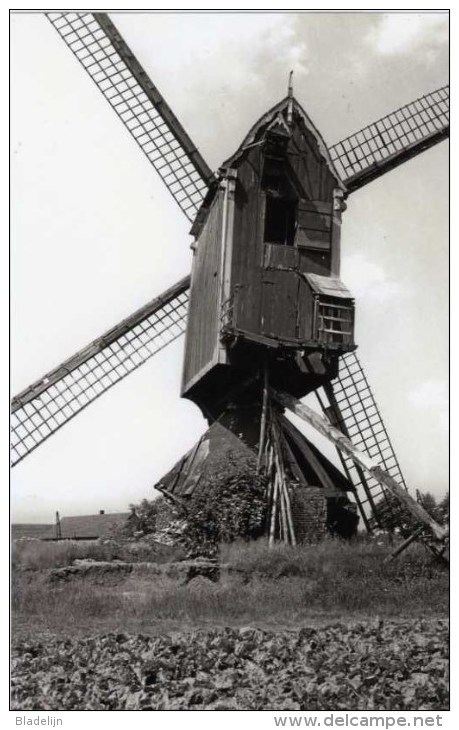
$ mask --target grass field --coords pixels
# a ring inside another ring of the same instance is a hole
[[[13,628],[22,632],[90,632],[103,626],[105,630],[158,630],[161,624],[195,626],[208,625],[302,625],[306,622],[379,616],[397,618],[447,616],[449,595],[448,572],[436,564],[421,546],[413,546],[394,563],[383,563],[390,547],[383,541],[357,541],[349,543],[329,539],[316,546],[287,547],[279,544],[272,549],[262,540],[252,543],[235,543],[221,547],[221,562],[229,566],[218,583],[196,579],[187,585],[162,577],[152,578],[137,571],[114,586],[112,581],[71,580],[62,584],[50,583],[48,569],[70,564],[77,557],[111,559],[104,546],[78,543],[29,543],[14,556],[12,591]]]

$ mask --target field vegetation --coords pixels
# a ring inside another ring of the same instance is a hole
[[[71,564],[73,560],[86,558],[110,560],[110,556],[123,554],[123,549],[115,544],[51,543],[29,542],[15,552],[12,587],[13,626],[23,631],[27,629],[64,632],[68,630],[91,631],[102,623],[106,629],[157,629],[161,622],[181,622],[189,626],[251,623],[301,625],[308,621],[369,616],[403,617],[446,616],[448,609],[448,574],[420,545],[413,545],[396,562],[384,563],[392,545],[382,538],[377,540],[358,539],[349,543],[334,539],[326,540],[321,545],[290,547],[280,544],[270,549],[264,539],[252,542],[237,541],[220,547],[219,561],[223,566],[218,583],[198,576],[189,582],[176,580],[165,574],[154,579],[140,569],[114,583],[109,575],[92,581],[77,579],[57,583],[50,581],[50,569]],[[165,548],[158,560],[174,562],[178,556],[173,548]],[[142,560],[155,560],[154,548],[142,547]],[[130,549],[138,560],[135,543]],[[128,557],[128,548],[124,547],[124,557]]]
[[[304,710],[443,710],[448,709],[448,573],[419,545],[413,545],[394,562],[384,562],[398,538],[379,537],[348,542],[330,538],[317,545],[268,547],[266,539],[220,543],[217,557],[221,572],[215,581],[197,572],[191,574],[182,548],[155,545],[147,537],[138,541],[122,538],[101,543],[20,541],[13,551],[12,590],[12,709],[19,710]],[[86,560],[83,573],[73,563]]]
[[[211,500],[197,494],[185,517],[162,501],[144,501],[136,507],[135,533],[124,530],[110,539],[93,542],[22,540],[12,546],[12,708],[18,710],[172,710],[203,709],[298,710],[333,709],[356,710],[443,710],[448,708],[448,571],[419,544],[413,544],[392,563],[385,560],[403,538],[388,524],[388,532],[371,538],[359,536],[347,542],[333,537],[314,545],[288,546],[279,543],[270,549],[265,538],[246,540],[241,535],[259,535],[265,521],[262,499],[263,484],[249,494],[246,467],[242,463],[234,473],[230,490],[224,477]],[[180,537],[180,545],[158,544],[157,539],[165,522]],[[231,495],[239,487],[249,497],[235,501]]]

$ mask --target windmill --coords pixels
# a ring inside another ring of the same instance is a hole
[[[224,177],[215,178],[153,84],[148,79],[106,15],[51,14],[51,21],[104,94],[147,156],[165,179],[178,203],[189,219],[193,221],[206,189],[211,197],[225,181]],[[184,280],[176,285],[16,397],[13,401],[13,462],[17,463],[95,399],[136,368],[163,346],[183,332],[188,282]],[[325,152],[336,173],[335,183],[345,182],[340,191],[347,194],[447,136],[447,89],[440,89],[388,116]],[[341,360],[351,372],[349,376],[357,399],[370,398],[359,363],[351,349]],[[324,409],[333,408],[329,398],[342,399],[338,420],[343,414],[343,403],[351,413],[355,408],[349,396],[350,388],[335,376],[334,392],[324,396]],[[288,125],[288,107],[293,115],[299,114],[298,104],[292,99],[272,113],[285,117],[277,122],[282,137],[282,124]],[[371,508],[373,495],[357,470],[352,479],[358,493],[361,488]],[[392,450],[383,465],[401,480]],[[378,416],[370,429],[387,438]],[[205,203],[194,223],[197,231],[206,215]],[[376,407],[369,400],[364,407],[367,414]],[[322,215],[333,218],[331,208]],[[290,255],[295,246],[285,246]],[[228,297],[223,303],[228,315]],[[377,448],[387,448],[380,439]],[[353,463],[343,465],[349,470],[354,468]],[[297,189],[297,199],[305,199]],[[362,517],[368,517],[362,504]],[[320,301],[321,290],[314,292]]]

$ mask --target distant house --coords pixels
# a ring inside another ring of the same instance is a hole
[[[103,510],[100,513],[95,515],[68,517],[62,517],[60,520],[60,539],[89,539],[107,538],[111,537],[115,531],[123,527],[131,513],[116,513],[106,514]],[[56,528],[54,525],[52,529],[53,534],[48,537],[55,537],[56,532]]]
[[[30,525],[12,524],[12,540],[27,537],[33,537],[44,540],[62,539],[91,540],[111,537],[115,531],[123,527],[130,516],[130,512],[106,514],[102,509],[99,514],[73,517],[61,517],[60,522],[60,531],[57,525]]]

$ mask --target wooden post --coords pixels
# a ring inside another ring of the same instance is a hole
[[[269,545],[271,548],[274,543],[275,533],[275,526],[277,514],[278,488],[278,479],[276,474],[274,482],[272,506],[271,517],[270,531],[269,536]]]
[[[359,465],[384,486],[422,523],[428,526],[437,539],[442,540],[447,536],[447,531],[443,528],[401,487],[397,483],[393,478],[378,465],[376,461],[357,449],[343,433],[331,425],[323,418],[309,407],[290,395],[273,389],[272,394],[277,402],[297,415],[312,426],[351,458],[355,463]]]
[[[262,409],[260,429],[260,436],[257,466],[257,472],[259,473],[261,469],[266,436],[266,428],[268,405],[268,399],[269,391],[268,382],[269,376],[267,360],[265,359],[263,375],[263,394]]]
[[[383,562],[386,563],[390,562],[393,560],[400,554],[413,542],[422,534],[423,528],[420,528],[416,530],[404,541],[388,556],[387,556]]]
[[[284,486],[285,490],[286,500],[286,504],[287,520],[289,527],[291,544],[296,547],[296,539],[292,514],[291,508],[290,497],[288,493],[288,487],[286,483]]]
[[[287,522],[286,513],[286,505],[285,488],[285,484],[281,476],[280,479],[280,514],[282,531],[281,540],[287,543],[289,542],[289,530]]]
[[[273,484],[271,476],[272,471],[273,453],[272,445],[269,440],[267,440],[266,451],[267,449],[266,464],[266,474],[268,479],[267,496],[267,504],[268,508],[267,513],[267,533],[269,537],[269,527],[271,523],[272,508],[273,488]]]
[[[283,512],[282,516],[286,523],[285,533],[292,545],[296,545],[296,541],[294,531],[289,494],[288,493],[287,482],[283,460],[281,441],[279,436],[280,430],[276,415],[274,414],[271,420],[271,425],[273,436],[273,440],[275,447],[275,456],[277,468],[280,477]]]

